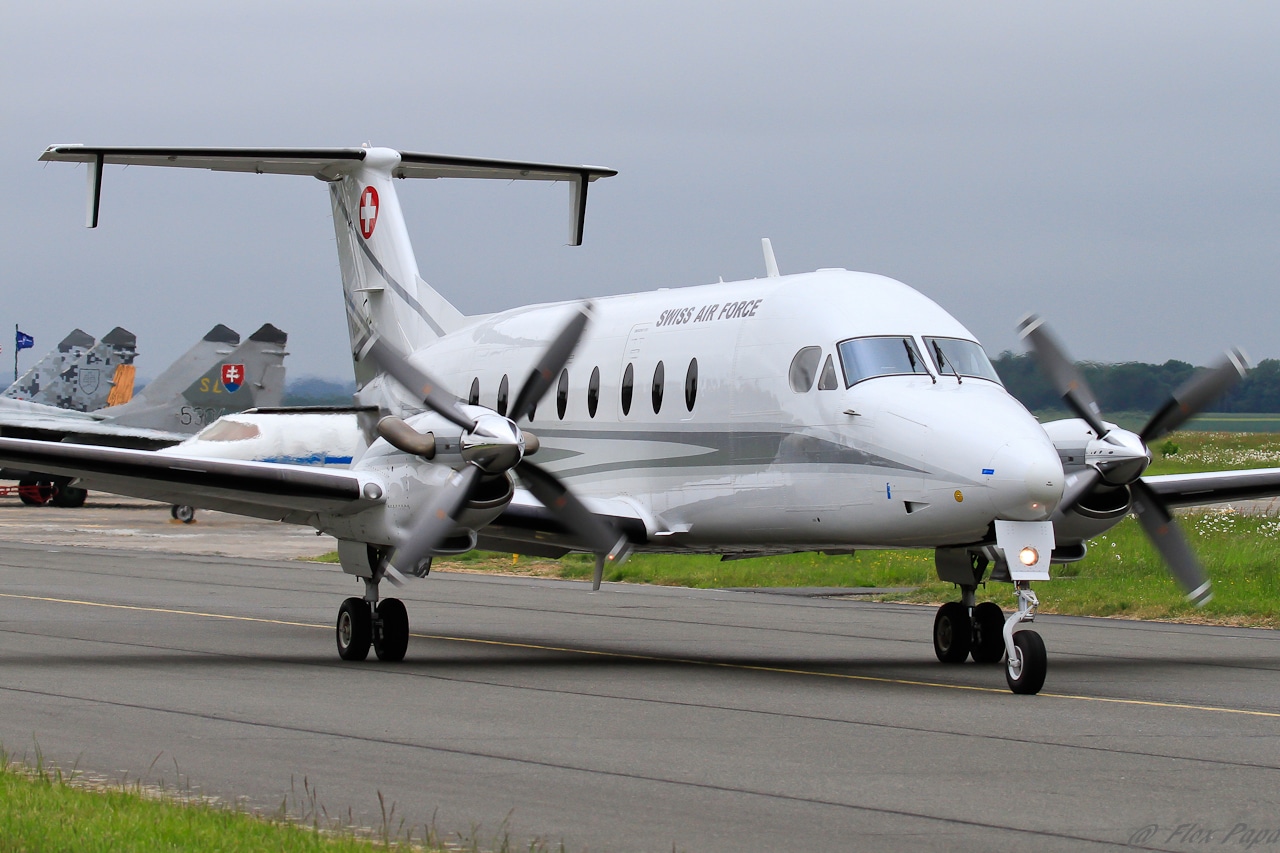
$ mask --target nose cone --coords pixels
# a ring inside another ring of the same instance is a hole
[[[1047,519],[1061,499],[1065,483],[1065,478],[1058,454],[1046,436],[1041,439],[1025,438],[1008,442],[997,451],[990,466],[991,499],[998,518],[1009,520],[1032,521]]]

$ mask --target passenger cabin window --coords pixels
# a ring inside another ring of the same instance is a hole
[[[621,405],[624,416],[629,414],[632,402],[634,383],[634,368],[633,364],[628,364],[624,372],[621,388]]]
[[[593,370],[589,382],[587,397],[587,404],[590,418],[595,418],[598,407],[600,388],[600,371],[597,365]]]
[[[692,412],[695,404],[697,393],[698,369],[697,359],[693,358],[690,362],[686,375],[685,384],[685,401],[688,412]]]
[[[924,341],[940,376],[952,375],[981,378],[1001,384],[999,376],[980,345],[974,341],[952,338],[941,338],[925,337]]]
[[[886,336],[850,339],[839,344],[839,351],[844,370],[846,388],[869,378],[892,375],[930,375],[913,339],[908,336]]]
[[[558,418],[563,421],[567,410],[569,382],[569,376],[567,368],[564,368],[560,376],[557,391],[556,403]]]
[[[818,386],[819,390],[835,390],[839,388],[839,383],[833,360],[832,355],[828,354],[825,361]]]
[[[664,385],[665,381],[665,372],[663,362],[659,361],[656,366],[653,377],[652,390],[652,400],[653,410],[655,414],[659,413],[662,405]]]
[[[501,378],[497,395],[496,406],[496,410],[498,414],[505,417],[507,411],[509,391],[509,385],[508,376],[504,374]]]
[[[806,393],[812,388],[821,356],[821,348],[816,346],[802,348],[794,357],[789,370],[789,380],[792,390],[797,393]]]
[[[468,398],[468,403],[471,405],[478,405],[479,401],[479,383],[478,378],[473,378]]]

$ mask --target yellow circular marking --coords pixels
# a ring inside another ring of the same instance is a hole
[[[954,497],[957,503],[962,503],[964,498],[962,491],[957,489],[954,493]]]

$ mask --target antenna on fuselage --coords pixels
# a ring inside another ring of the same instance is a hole
[[[764,257],[767,277],[779,277],[779,270],[770,239],[766,237],[761,240]]]

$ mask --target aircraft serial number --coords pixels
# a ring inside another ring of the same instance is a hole
[[[185,406],[180,409],[179,416],[180,423],[184,425],[194,425],[204,426],[210,424],[227,412],[226,407],[203,407]]]

